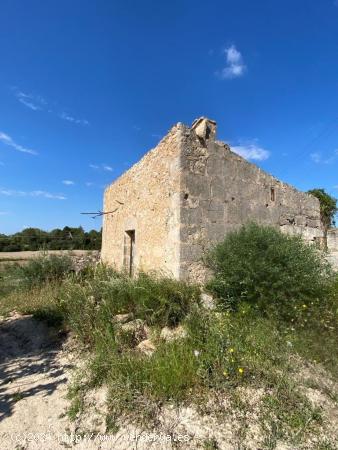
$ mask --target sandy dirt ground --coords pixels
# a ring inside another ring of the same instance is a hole
[[[43,442],[43,432],[56,438],[58,434],[67,430],[67,419],[63,415],[68,404],[66,397],[67,370],[71,368],[72,364],[68,357],[69,353],[63,349],[64,342],[60,336],[52,335],[49,329],[42,323],[37,321],[31,316],[23,316],[13,313],[10,317],[1,321],[0,326],[0,449],[60,448],[55,445],[55,440]]]
[[[7,318],[0,318],[0,450],[25,450],[38,449],[49,450],[75,448],[80,450],[109,449],[127,450],[136,448],[144,450],[154,445],[139,440],[143,431],[131,426],[122,427],[121,431],[115,434],[106,433],[105,417],[106,389],[92,393],[92,398],[87,398],[87,409],[74,421],[70,421],[67,415],[70,403],[67,397],[67,389],[75,369],[79,363],[75,342],[69,337],[61,336],[54,332],[43,323],[36,320],[31,315],[21,315],[14,312]],[[159,449],[170,449],[172,445],[158,444],[153,447]]]
[[[71,402],[67,398],[68,386],[75,374],[80,374],[86,360],[80,355],[74,337],[62,335],[29,315],[23,315],[13,312],[8,318],[0,317],[0,450],[55,450],[69,448],[75,448],[79,450],[123,450],[136,449],[141,450],[198,449],[215,448],[204,446],[216,440],[219,450],[256,450],[262,447],[262,431],[259,426],[258,419],[260,399],[264,393],[259,390],[242,388],[241,397],[247,404],[249,414],[247,418],[239,416],[232,408],[226,397],[219,398],[218,402],[226,414],[220,422],[208,406],[202,416],[194,407],[185,406],[181,408],[167,407],[159,410],[157,427],[151,432],[138,428],[132,424],[121,423],[119,431],[114,434],[107,430],[105,418],[107,393],[105,388],[89,392],[85,400],[85,409],[71,422],[67,414]],[[328,427],[322,430],[322,435],[337,443],[335,438],[338,420],[338,406],[322,392],[311,388],[308,397],[323,410],[328,420]],[[276,450],[297,450],[293,447],[281,442],[276,445]],[[316,442],[311,441],[303,449],[315,449],[319,448]],[[303,372],[300,379],[313,378],[313,369],[308,374]],[[241,430],[245,425],[246,431],[245,441],[241,440]],[[323,383],[323,374],[318,372],[318,382]],[[326,387],[330,392],[333,385],[331,381]],[[83,381],[87,375],[83,370]]]

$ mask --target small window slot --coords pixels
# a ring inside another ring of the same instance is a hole
[[[272,186],[270,190],[270,198],[272,202],[275,202],[275,190]]]

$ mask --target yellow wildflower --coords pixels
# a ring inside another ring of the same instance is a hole
[[[233,347],[232,349],[231,347],[229,350],[230,353],[233,353],[234,351]]]
[[[228,377],[228,372],[225,370],[224,369],[223,375],[226,377]]]
[[[244,369],[240,367],[239,369],[238,367],[238,372],[242,375],[244,373]]]

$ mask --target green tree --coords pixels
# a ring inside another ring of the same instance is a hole
[[[43,249],[50,250],[67,250],[71,249],[94,250],[101,250],[101,245],[102,231],[92,230],[87,232],[81,227],[69,227],[67,226],[62,229],[54,229],[49,232],[36,228],[27,228],[17,233],[10,235],[0,234],[0,251],[21,251],[26,250],[35,251]]]
[[[338,211],[337,204],[337,199],[329,195],[324,189],[320,188],[316,188],[308,191],[308,193],[314,196],[319,199],[320,205],[320,210],[321,220],[324,230],[324,236],[325,246],[327,246],[327,233],[329,228],[335,225],[335,215]]]

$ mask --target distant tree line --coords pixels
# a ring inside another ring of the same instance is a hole
[[[48,250],[73,250],[77,249],[84,250],[100,250],[101,248],[102,230],[98,231],[93,229],[87,232],[81,227],[74,228],[66,226],[62,229],[54,229],[48,232],[37,228],[27,228],[17,233],[10,235],[0,234],[0,252],[19,251],[33,251],[45,249]]]

